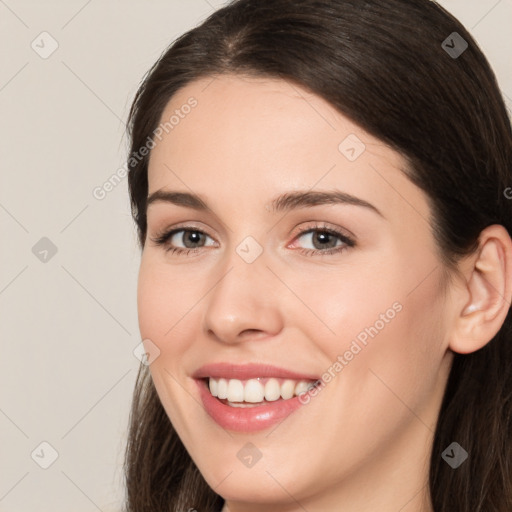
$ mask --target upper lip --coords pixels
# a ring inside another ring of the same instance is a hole
[[[260,364],[252,363],[240,365],[226,362],[221,362],[203,365],[193,373],[192,377],[198,379],[209,377],[245,380],[259,377],[266,378],[272,378],[270,377],[298,380],[318,380],[317,376],[310,374],[304,374],[267,364]]]

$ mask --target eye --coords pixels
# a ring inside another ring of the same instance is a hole
[[[347,248],[355,246],[355,241],[343,233],[335,229],[327,227],[325,224],[321,225],[316,224],[308,229],[301,231],[296,237],[296,239],[305,238],[313,247],[312,249],[304,248],[298,249],[302,254],[309,255],[313,255],[318,254],[323,255],[327,255],[341,252]]]
[[[343,233],[324,224],[316,224],[306,229],[301,231],[296,235],[294,239],[307,238],[313,246],[313,249],[305,248],[298,249],[299,252],[306,255],[325,255],[338,253],[349,247],[355,246],[355,241],[351,238]],[[211,238],[207,234],[193,226],[184,226],[162,232],[150,240],[157,245],[165,248],[166,252],[183,255],[200,252],[201,247],[206,247],[205,242],[205,238]],[[181,242],[185,247],[179,247],[175,245]],[[216,246],[214,241],[210,246]]]
[[[209,236],[202,231],[192,226],[187,226],[178,228],[163,232],[163,233],[151,239],[156,245],[166,247],[166,252],[184,254],[188,254],[191,252],[198,252],[201,247],[204,247],[204,238]],[[185,247],[184,248],[174,246],[179,242],[183,243]]]

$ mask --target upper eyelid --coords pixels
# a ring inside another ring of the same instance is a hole
[[[338,232],[350,238],[356,239],[357,237],[346,228],[339,227],[325,221],[309,221],[305,224],[309,224],[308,226],[298,229],[297,226],[304,224],[303,222],[296,225],[292,230],[294,235],[301,234],[308,230],[329,230]],[[168,228],[166,227],[156,231],[156,236],[172,232],[176,232],[184,230],[187,231],[197,231],[213,238],[204,227],[198,226],[191,224],[186,224],[174,226]]]

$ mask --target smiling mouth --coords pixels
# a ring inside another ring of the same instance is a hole
[[[292,372],[280,371],[286,377],[277,377],[268,371],[266,377],[258,377],[258,373],[265,375],[265,368],[261,373],[255,369],[235,371],[229,369],[225,372],[220,372],[217,366],[215,370],[215,377],[209,376],[205,369],[196,372],[195,379],[204,409],[213,421],[226,430],[236,432],[255,433],[272,427],[297,411],[306,404],[302,399],[302,394],[308,394],[311,389],[322,385],[321,379],[298,375],[296,379],[290,378]],[[250,377],[245,380],[221,376],[237,374],[241,377]],[[275,368],[270,368],[274,374]]]
[[[318,385],[320,381],[287,379],[271,377],[267,378],[259,377],[246,380],[207,377],[202,379],[213,397],[216,397],[222,404],[234,407],[247,408],[260,406],[274,402],[278,402],[285,401],[304,393]]]

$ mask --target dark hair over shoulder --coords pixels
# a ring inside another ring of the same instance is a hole
[[[230,73],[279,78],[298,84],[323,98],[350,119],[403,155],[408,164],[404,172],[427,195],[432,212],[432,230],[445,268],[454,271],[458,258],[477,249],[479,233],[490,224],[501,224],[512,234],[512,200],[504,193],[512,184],[512,137],[510,121],[493,72],[474,39],[456,19],[432,0],[237,0],[211,14],[203,23],[178,38],[147,73],[134,99],[129,118],[131,157],[154,133],[166,104],[177,91],[198,78]],[[429,477],[430,493],[435,512],[510,512],[512,508],[512,341],[512,314],[510,309],[500,332],[483,348],[471,354],[455,354],[435,433]],[[127,495],[126,512],[157,512],[196,509],[200,511],[220,510],[224,500],[210,489],[185,449],[161,405],[147,367],[141,366],[134,392],[125,462]],[[129,186],[132,209],[142,247],[145,243],[148,158],[129,158]],[[455,471],[441,459],[441,452],[455,440],[468,452],[472,463],[461,466]],[[441,45],[454,31],[469,44],[457,58]]]

